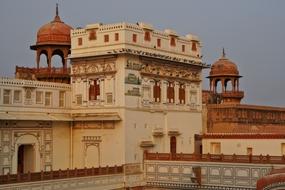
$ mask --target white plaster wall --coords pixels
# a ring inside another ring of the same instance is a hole
[[[221,153],[226,154],[231,154],[246,155],[247,153],[247,147],[251,147],[253,151],[253,155],[259,155],[261,154],[266,155],[268,154],[274,156],[280,156],[282,151],[281,150],[282,143],[285,143],[285,139],[204,139],[202,140],[203,148],[203,153],[205,154],[207,153],[211,153],[211,143],[216,142],[220,142],[221,144]]]

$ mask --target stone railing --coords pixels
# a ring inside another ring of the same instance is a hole
[[[214,162],[235,163],[241,163],[272,164],[285,164],[285,156],[281,156],[259,155],[238,155],[232,154],[234,155],[213,154],[188,154],[180,153],[176,154],[166,153],[151,153],[145,152],[144,155],[144,159],[146,160],[150,160],[171,161],[188,161],[209,162]]]
[[[22,173],[14,174],[0,175],[0,184],[8,184],[15,183],[32,182],[38,181],[53,180],[70,178],[83,177],[94,176],[105,175],[118,174],[122,174],[123,172],[123,166],[115,166],[111,167],[105,166],[107,167],[91,168],[78,169],[76,168],[71,170],[69,169],[65,170],[47,171]]]

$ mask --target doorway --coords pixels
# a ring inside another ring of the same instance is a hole
[[[29,144],[24,144],[26,145],[20,145],[18,148],[18,153],[17,172],[20,173],[34,172],[35,170],[35,153],[33,145]]]
[[[176,143],[177,145],[176,141],[176,137],[175,136],[171,136],[170,139],[170,153],[172,154],[176,154]]]

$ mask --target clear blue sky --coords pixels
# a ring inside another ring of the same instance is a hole
[[[280,106],[285,106],[285,15],[285,1],[281,0],[201,0],[194,1],[188,0],[90,0],[0,0],[0,76],[14,76],[15,65],[35,67],[35,53],[28,47],[35,43],[37,29],[42,25],[52,20],[55,13],[55,4],[59,2],[60,16],[64,22],[74,27],[83,27],[87,24],[99,22],[106,23],[112,23],[125,21],[134,23],[140,21],[150,23],[156,28],[162,30],[169,28],[176,30],[181,36],[191,33],[199,36],[203,43],[203,61],[209,64],[213,63],[220,57],[222,46],[226,49],[227,56],[238,65],[241,75],[245,77],[241,78],[241,87],[245,92],[244,103]],[[208,88],[208,82],[206,78],[203,83],[204,88]],[[209,70],[204,70],[204,78],[208,74]]]

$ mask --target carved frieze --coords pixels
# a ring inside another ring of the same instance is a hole
[[[116,72],[115,63],[114,61],[107,62],[103,61],[87,61],[81,63],[81,62],[72,65],[72,75],[101,75],[112,74]]]
[[[157,62],[147,62],[143,61],[141,72],[141,75],[154,76],[152,77],[166,78],[174,80],[190,81],[199,82],[200,80],[200,74],[201,74],[200,70],[195,69],[188,66],[179,65],[171,64],[164,64]]]

